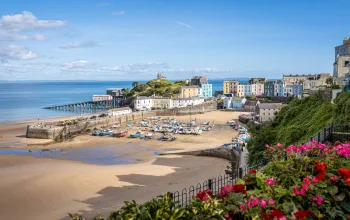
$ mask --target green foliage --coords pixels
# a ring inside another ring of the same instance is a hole
[[[334,114],[334,122],[337,124],[349,124],[350,120],[350,92],[346,91],[342,92],[341,92],[334,101],[336,105],[335,107]]]
[[[340,87],[341,86],[337,85],[332,84],[331,87],[331,89],[340,89]]]
[[[140,84],[138,82],[134,82],[133,85],[134,88],[130,91],[130,94],[134,95],[143,96],[150,96],[154,95],[159,96],[167,95],[169,96],[173,96],[176,94],[180,93],[180,87],[186,84],[186,82],[184,81],[177,81],[174,83],[168,80],[151,80],[146,83]]]
[[[275,144],[279,142],[285,145],[293,144],[297,142],[304,142],[326,126],[333,120],[333,116],[334,106],[328,101],[324,100],[320,94],[316,94],[300,100],[298,99],[293,99],[287,106],[282,108],[278,113],[271,124],[263,125],[250,124],[249,129],[251,136],[248,143],[249,157],[249,163],[253,164],[260,160],[266,144]]]

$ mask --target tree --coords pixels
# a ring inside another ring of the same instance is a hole
[[[139,84],[140,83],[136,81],[132,83],[133,88],[134,87],[137,87]]]
[[[333,78],[331,77],[326,80],[327,85],[333,85]]]

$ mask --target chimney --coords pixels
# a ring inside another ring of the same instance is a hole
[[[349,37],[345,37],[343,41],[344,46],[346,44],[350,44],[350,38]]]

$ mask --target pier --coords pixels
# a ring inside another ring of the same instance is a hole
[[[70,104],[57,105],[53,106],[44,107],[44,109],[60,110],[69,111],[81,110],[88,109],[109,109],[113,108],[120,107],[122,103],[122,100],[120,99],[112,99],[114,100],[95,101],[89,101],[76,103]]]

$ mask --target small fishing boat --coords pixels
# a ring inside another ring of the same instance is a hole
[[[113,134],[113,131],[109,129],[107,130],[105,130],[99,133],[99,136],[107,136]]]
[[[202,129],[197,129],[192,132],[194,135],[201,135],[202,133]]]
[[[204,131],[210,131],[211,129],[211,127],[209,126],[202,129]]]
[[[111,127],[113,128],[119,128],[121,126],[118,124],[116,124]]]
[[[117,135],[114,136],[119,137],[123,137],[127,136],[128,132],[126,129],[125,131],[121,131],[115,134]]]
[[[164,136],[162,138],[163,141],[173,141],[177,138],[174,136],[166,133],[165,135],[164,133]]]
[[[92,134],[94,136],[99,136],[102,131],[98,129],[97,129],[93,131]]]
[[[130,127],[132,126],[132,122],[128,122],[127,126]]]
[[[138,131],[136,133],[132,134],[130,134],[130,138],[133,138],[142,137],[143,133],[144,132]]]
[[[153,139],[155,135],[154,133],[147,133],[144,138],[145,139]]]

